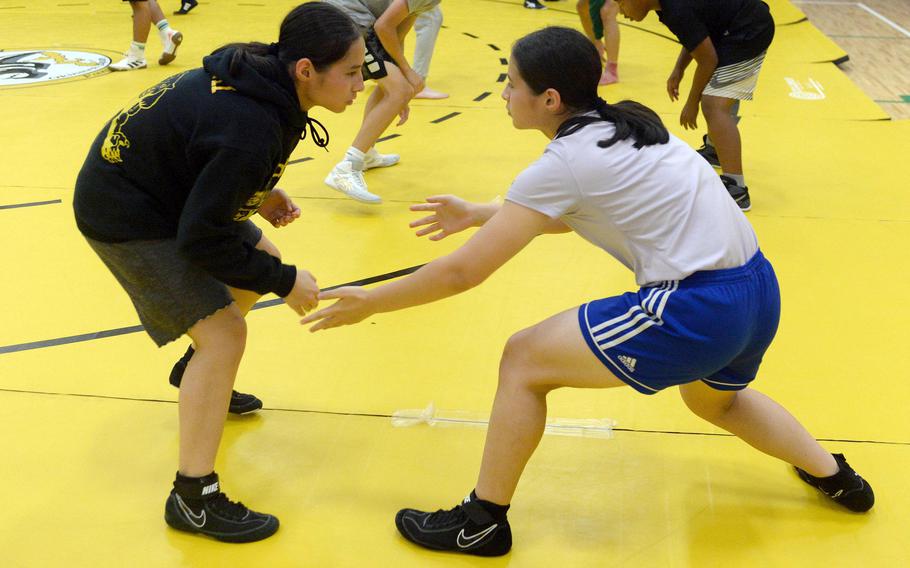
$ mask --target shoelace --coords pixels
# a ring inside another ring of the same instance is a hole
[[[220,492],[208,502],[211,508],[221,515],[233,520],[242,520],[247,514],[249,509],[240,502],[234,502],[228,499],[224,492]]]
[[[463,521],[467,516],[460,504],[454,508],[449,510],[443,510],[441,509],[429,515],[425,524],[426,528],[438,528],[447,526],[457,522]]]
[[[307,117],[301,135],[300,140],[305,140],[307,133],[307,127],[309,127],[311,138],[316,146],[324,149],[328,152],[327,146],[329,142],[329,133],[323,124],[316,120],[308,116]],[[317,126],[322,130],[322,134],[319,133],[316,128]]]

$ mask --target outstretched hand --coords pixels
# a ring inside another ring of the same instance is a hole
[[[285,226],[300,217],[301,211],[284,191],[276,188],[272,190],[268,197],[263,202],[258,211],[260,215],[269,221],[276,228]]]
[[[432,214],[414,221],[408,225],[412,228],[422,227],[414,233],[419,237],[430,235],[429,239],[433,241],[439,241],[450,235],[464,230],[474,225],[474,219],[471,204],[453,195],[439,195],[426,198],[426,203],[409,206],[411,211],[431,211]]]
[[[319,293],[319,301],[334,299],[338,300],[332,305],[312,313],[303,318],[300,323],[304,325],[316,322],[309,328],[311,332],[357,323],[368,317],[374,313],[369,298],[369,291],[359,287],[342,287],[337,289]]]

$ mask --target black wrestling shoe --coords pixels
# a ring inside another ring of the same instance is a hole
[[[279,522],[275,516],[252,511],[239,502],[232,502],[220,491],[217,473],[200,478],[189,478],[178,475],[165,506],[165,520],[168,525],[177,530],[209,536],[224,542],[240,543],[257,541],[269,537],[278,530]]]
[[[528,9],[533,9],[537,10],[546,9],[546,6],[542,5],[539,0],[524,0],[524,7]]]
[[[725,175],[721,175],[720,178],[729,193],[741,210],[745,212],[751,210],[751,202],[747,186],[741,186],[733,179]]]
[[[456,507],[447,511],[441,510],[432,513],[409,509],[403,509],[397,513],[395,520],[399,532],[408,540],[423,547],[434,550],[455,552],[481,556],[500,556],[505,554],[511,549],[512,539],[510,526],[504,512],[500,521],[496,519],[482,505],[472,498],[473,494]]]
[[[843,454],[832,454],[840,468],[839,472],[829,477],[817,478],[797,467],[795,469],[799,477],[808,484],[816,488],[837,503],[854,512],[867,512],[874,504],[874,493],[870,485],[849,466]]]
[[[186,15],[198,5],[198,0],[182,0],[180,9],[173,12],[173,14],[178,15]]]
[[[701,156],[711,165],[715,167],[720,167],[720,163],[714,146],[707,143],[707,135],[703,135],[703,145],[695,151]]]
[[[232,390],[229,412],[233,414],[241,415],[256,411],[263,407],[262,401],[252,394],[242,393]],[[188,363],[194,353],[194,349],[191,345],[184,355],[177,361],[173,367],[169,377],[169,383],[175,387],[179,388]]]

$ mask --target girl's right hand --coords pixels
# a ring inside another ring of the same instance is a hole
[[[416,236],[423,236],[435,233],[428,238],[433,241],[438,241],[452,234],[457,233],[475,225],[475,217],[472,204],[453,195],[440,195],[426,198],[426,203],[412,205],[409,210],[416,211],[432,211],[432,214],[412,222],[408,225],[412,228],[423,227],[416,231]]]
[[[667,91],[670,98],[673,101],[677,100],[679,95],[679,85],[684,75],[675,68],[670,75],[667,81]]]
[[[286,304],[299,315],[303,316],[306,312],[315,308],[318,304],[318,299],[319,289],[315,279],[309,271],[298,269],[295,284],[291,291],[284,299]]]

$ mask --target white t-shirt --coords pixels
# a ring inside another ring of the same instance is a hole
[[[340,8],[348,14],[355,22],[359,26],[363,28],[369,28],[373,26],[375,22],[390,5],[393,0],[324,0]],[[441,0],[407,0],[409,14],[418,14],[428,10],[440,4]]]
[[[710,165],[690,147],[671,134],[668,143],[635,149],[632,137],[607,148],[599,148],[596,142],[611,138],[615,129],[612,123],[605,121],[590,124],[573,134],[551,141],[542,156],[514,179],[506,199],[562,221],[584,238],[609,253],[634,272],[639,287],[667,280],[681,280],[697,271],[733,268],[744,265],[758,250],[757,238],[751,226]]]

